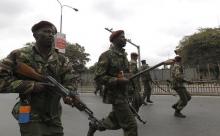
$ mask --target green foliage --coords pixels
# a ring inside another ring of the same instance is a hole
[[[215,64],[219,63],[220,57],[220,28],[202,28],[197,31],[199,32],[192,34],[194,35],[186,36],[182,39],[177,47],[177,54],[178,54],[182,57],[183,65],[186,66],[195,66],[199,65],[201,69],[203,67],[205,68],[207,64]]]
[[[85,53],[85,48],[77,43],[75,44],[67,43],[67,47],[66,49],[65,56],[67,56],[73,64],[73,69],[78,72],[80,73],[86,70],[88,69],[85,67],[86,61],[87,63],[90,59],[88,58],[89,54],[87,53]]]
[[[93,73],[94,73],[97,66],[97,61],[95,64],[89,67],[89,71]]]

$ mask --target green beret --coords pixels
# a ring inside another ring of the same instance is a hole
[[[55,25],[54,25],[51,23],[47,21],[41,21],[39,22],[34,25],[33,25],[31,29],[33,33],[34,33],[40,29],[41,28],[46,27],[50,27],[54,29],[55,33],[57,33],[57,29],[56,29]]]

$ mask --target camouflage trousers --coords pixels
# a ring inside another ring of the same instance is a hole
[[[141,92],[135,92],[132,98],[132,105],[138,113],[139,109],[143,103],[143,99],[140,93]]]
[[[147,100],[150,100],[150,95],[151,97],[152,91],[151,86],[149,82],[145,83],[144,83],[143,87],[144,85],[143,99],[144,101],[147,96]]]
[[[124,136],[138,136],[137,127],[137,123],[134,116],[127,103],[123,103],[119,104],[113,104],[112,107],[112,112],[109,113],[108,117],[102,120],[103,126],[104,124],[105,129],[112,130],[117,130],[122,128],[124,133]]]
[[[46,123],[42,122],[36,122],[38,121],[21,124],[19,124],[20,128],[21,136],[64,136],[62,124],[61,125],[60,119],[54,119],[53,121],[47,122]]]
[[[180,111],[187,105],[188,101],[192,100],[191,99],[191,96],[189,92],[187,91],[185,87],[179,87],[174,91],[176,91],[179,97],[179,100],[173,105],[176,105],[177,109]]]

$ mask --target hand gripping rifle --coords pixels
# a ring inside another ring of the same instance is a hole
[[[17,67],[16,65],[15,72],[18,74],[34,80],[39,81],[46,85],[47,83],[50,86],[52,86],[56,88],[52,90],[62,97],[70,97],[74,100],[73,101],[71,104],[72,108],[74,106],[80,111],[82,111],[86,113],[89,117],[88,119],[96,123],[101,124],[101,122],[93,115],[93,111],[87,107],[85,103],[84,103],[78,98],[76,93],[74,93],[63,86],[52,77],[50,76],[44,76],[38,73],[31,67],[24,63],[17,62]]]

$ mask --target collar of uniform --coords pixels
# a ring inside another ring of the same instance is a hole
[[[128,54],[126,53],[124,48],[120,48],[116,46],[113,44],[111,44],[110,49],[111,50],[119,55],[126,56]]]
[[[35,43],[34,49],[35,47],[36,52],[41,55],[40,50],[39,52],[39,48]],[[53,55],[53,53],[55,50],[56,49],[52,47],[49,53],[49,57],[52,53]]]
[[[137,65],[137,61],[131,59],[130,62],[131,63],[136,63]]]
[[[46,62],[46,60],[43,59],[39,51],[39,48],[37,46],[33,46],[33,51],[34,49],[35,53],[34,57],[36,61],[41,62]],[[49,57],[47,61],[47,62],[53,61],[57,59],[57,54],[54,48],[52,48],[49,53]]]
[[[143,64],[142,67],[144,69],[149,68],[149,65],[145,64]]]

